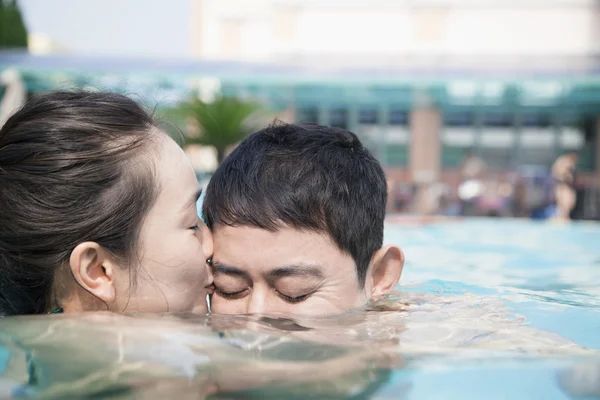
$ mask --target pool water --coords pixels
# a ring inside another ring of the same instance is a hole
[[[417,306],[407,321],[409,328],[405,334],[411,337],[411,343],[420,343],[428,331],[438,347],[447,340],[447,359],[417,362],[418,366],[410,371],[396,371],[393,378],[411,383],[407,398],[485,399],[530,398],[541,399],[600,398],[600,224],[559,224],[511,220],[475,220],[410,227],[387,225],[386,241],[402,244],[408,260],[402,279],[404,289],[424,292],[437,297],[429,304],[430,318],[420,317]],[[441,340],[435,332],[440,326],[440,322],[449,336]],[[388,385],[378,393],[384,398],[393,392],[393,385]],[[424,333],[420,338],[416,332],[411,335],[411,326]],[[481,351],[492,351],[493,355],[487,356]]]
[[[97,314],[7,318],[0,321],[0,398],[63,398],[67,397],[122,398],[247,398],[500,399],[600,399],[600,223],[557,224],[514,220],[476,219],[411,225],[407,219],[388,219],[385,241],[403,247],[407,261],[398,291],[342,316],[315,318],[281,316],[127,315]]]

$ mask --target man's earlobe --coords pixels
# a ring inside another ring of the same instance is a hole
[[[371,274],[370,278],[372,283],[371,296],[380,296],[392,290],[395,285],[399,282],[402,273],[404,262],[404,255],[400,248],[390,245],[379,249],[374,255],[372,259]]]

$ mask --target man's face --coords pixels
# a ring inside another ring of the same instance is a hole
[[[322,315],[342,312],[363,304],[366,300],[365,291],[361,289],[358,281],[355,262],[350,255],[343,253],[327,235],[305,230],[299,230],[284,226],[275,233],[255,227],[234,227],[221,225],[214,228],[214,251],[212,269],[214,276],[215,291],[212,297],[211,306],[213,312],[224,314],[243,314],[250,313],[265,314],[280,313],[300,315]]]

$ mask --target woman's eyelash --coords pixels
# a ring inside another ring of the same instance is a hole
[[[200,224],[197,224],[193,226],[188,229],[191,229],[195,231],[199,231],[201,229],[199,225]]]

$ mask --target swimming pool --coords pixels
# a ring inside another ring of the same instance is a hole
[[[369,310],[357,310],[335,318],[277,318],[176,315],[162,316],[70,315],[0,319],[0,372],[0,397],[14,396],[59,398],[67,395],[126,398],[152,396],[175,398],[197,398],[201,393],[224,392],[215,398],[346,398],[401,399],[539,399],[600,398],[600,225],[591,223],[559,224],[513,220],[478,219],[409,225],[406,219],[388,219],[385,241],[402,246],[407,259],[399,291],[368,306]],[[89,345],[98,349],[90,354]]]
[[[449,330],[459,337],[448,341],[453,345],[450,357],[439,363],[422,363],[411,372],[405,371],[396,373],[396,379],[405,379],[412,385],[407,398],[454,398],[458,399],[495,398],[523,398],[560,399],[580,395],[584,398],[600,398],[600,359],[596,353],[600,348],[600,224],[558,224],[513,220],[474,220],[409,227],[388,225],[385,240],[403,244],[408,259],[402,281],[413,289],[441,296],[436,301],[458,297],[466,309],[456,306],[456,311],[444,311],[444,307],[454,308],[449,302],[439,307],[431,321],[413,323],[413,327],[435,330],[439,321],[448,321]],[[460,356],[474,347],[494,351],[494,356],[469,358]],[[576,346],[568,346],[559,351],[563,338],[590,351],[581,355]],[[390,393],[388,385],[380,394]],[[517,323],[508,323],[512,317]],[[484,310],[476,313],[477,306]],[[460,339],[462,333],[468,341]],[[479,332],[468,333],[473,328]]]

